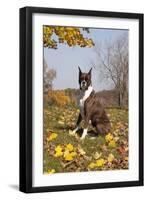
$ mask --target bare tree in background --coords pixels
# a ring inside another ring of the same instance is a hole
[[[44,58],[44,91],[45,93],[49,91],[50,90],[52,90],[53,86],[53,81],[56,77],[56,71],[53,69],[49,68]]]
[[[118,105],[121,106],[127,105],[128,101],[128,36],[129,35],[126,34],[122,35],[114,41],[109,41],[102,43],[97,43],[95,46],[94,50],[96,54],[96,62],[93,63],[93,66],[101,71],[101,75],[103,75],[107,80],[111,81],[114,85],[115,90],[117,91],[118,97]]]

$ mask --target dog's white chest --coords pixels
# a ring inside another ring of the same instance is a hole
[[[86,100],[90,95],[93,90],[92,86],[89,86],[88,89],[89,90],[86,90],[82,95],[81,93],[81,97],[79,103],[80,111],[82,116],[84,116],[84,104]]]
[[[80,108],[80,112],[83,118],[84,116],[84,102],[83,98],[81,99],[80,100],[79,106]]]

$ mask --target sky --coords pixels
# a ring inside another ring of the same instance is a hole
[[[94,47],[90,48],[86,47],[82,48],[78,46],[70,47],[66,44],[59,44],[57,49],[52,49],[44,48],[44,57],[47,64],[49,68],[52,68],[56,70],[57,74],[57,76],[55,80],[54,78],[53,85],[53,89],[79,88],[78,81],[78,67],[79,65],[82,71],[83,72],[88,72],[92,66],[92,64],[91,63],[95,61],[96,57],[96,55],[94,51]],[[112,41],[114,40],[125,33],[129,31],[127,30],[107,29],[89,28],[90,32],[89,34],[84,32],[84,36],[88,37],[93,39],[94,43],[107,41],[111,40]],[[94,69],[93,67],[92,72],[92,84],[95,91],[108,90],[113,88],[113,84],[101,78],[100,70],[98,69]]]

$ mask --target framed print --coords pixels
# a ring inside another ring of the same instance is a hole
[[[24,7],[20,9],[20,191],[29,193],[36,192],[45,192],[69,190],[76,190],[106,188],[138,186],[143,186],[143,14],[133,13],[125,13],[98,11],[61,9],[53,8]]]

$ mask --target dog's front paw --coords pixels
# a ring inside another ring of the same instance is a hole
[[[77,127],[73,130],[69,130],[69,134],[71,135],[75,135],[79,128],[80,127]]]
[[[84,140],[85,138],[86,137],[82,135],[80,138],[80,140]]]
[[[87,129],[84,129],[84,130],[80,139],[82,140],[85,139],[85,138],[87,134]]]
[[[74,134],[78,131],[79,127],[77,127],[72,131]]]

